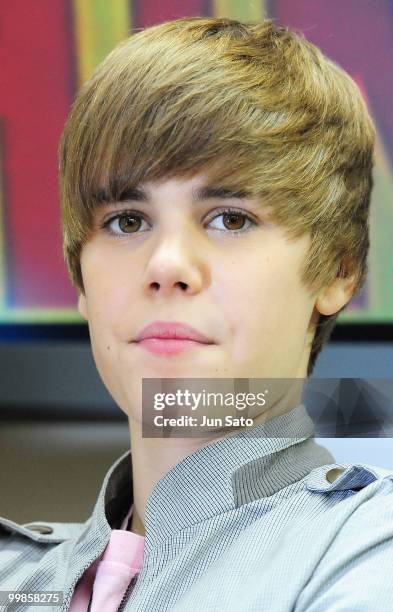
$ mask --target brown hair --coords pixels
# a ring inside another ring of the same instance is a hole
[[[63,133],[60,146],[60,181],[64,255],[72,283],[84,294],[79,255],[91,229],[92,213],[102,197],[116,201],[123,191],[142,182],[177,176],[192,176],[205,171],[210,181],[260,197],[271,206],[276,220],[285,226],[290,240],[310,232],[311,245],[302,269],[302,282],[315,293],[339,275],[354,274],[354,294],[360,290],[366,278],[369,242],[368,213],[373,180],[375,128],[357,86],[347,73],[298,32],[274,24],[272,20],[246,23],[224,18],[192,17],[158,24],[132,35],[111,52],[81,89],[74,103]],[[319,316],[311,349],[307,375],[311,375],[317,355],[333,329],[337,316],[346,306],[335,314]]]

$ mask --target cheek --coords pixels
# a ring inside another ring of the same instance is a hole
[[[247,329],[253,320],[257,320],[260,328],[261,321],[265,322],[264,327],[268,328],[268,323],[278,316],[285,302],[288,291],[288,280],[282,270],[272,265],[271,258],[267,257],[257,259],[248,260],[239,266],[228,266],[225,280],[222,284],[225,286],[223,303],[226,310],[243,329]]]
[[[135,276],[129,266],[125,270],[124,257],[114,257],[113,250],[105,256],[105,249],[102,248],[99,257],[92,252],[84,268],[86,279],[85,285],[91,324],[98,337],[103,329],[108,333],[117,335],[121,331],[119,326],[127,312],[131,317],[130,310],[134,301],[132,297],[135,293]]]
[[[95,364],[103,383],[118,405],[124,405],[124,399],[122,395],[121,386],[119,379],[119,373],[121,372],[119,347],[122,339],[118,321],[120,313],[117,299],[112,299],[110,291],[99,293],[96,286],[96,291],[94,296],[95,304],[99,304],[99,307],[93,306],[90,310],[89,326],[92,352]],[[126,335],[123,329],[123,336]]]
[[[310,305],[309,298],[301,285],[298,277],[297,262],[295,258],[286,260],[278,252],[277,257],[267,256],[244,261],[240,267],[234,266],[230,268],[222,282],[225,287],[222,293],[222,307],[226,317],[231,322],[237,346],[242,349],[271,345],[272,341],[278,344],[277,339],[285,336],[295,327],[300,330],[303,325],[308,325],[306,320]]]

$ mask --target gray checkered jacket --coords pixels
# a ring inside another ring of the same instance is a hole
[[[148,501],[145,517],[146,538],[143,566],[139,575],[131,580],[119,610],[138,612],[200,612],[327,612],[393,612],[393,470],[362,464],[337,464],[328,450],[315,442],[313,423],[303,404],[293,410],[255,428],[215,442],[192,453],[175,466],[156,484]],[[33,523],[22,525],[0,517],[0,591],[62,591],[63,604],[48,606],[7,604],[3,610],[49,610],[65,612],[69,607],[75,587],[85,571],[104,551],[113,528],[119,528],[132,502],[131,452],[127,451],[111,466],[105,477],[91,516],[83,523]],[[332,483],[328,473],[334,468],[342,468],[341,474]]]

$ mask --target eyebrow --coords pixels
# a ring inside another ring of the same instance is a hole
[[[243,199],[251,197],[251,193],[245,190],[239,190],[222,187],[212,187],[204,186],[202,187],[192,189],[192,199],[194,203],[196,203],[213,199]],[[151,199],[148,193],[144,188],[133,187],[125,190],[114,200],[109,198],[105,191],[100,191],[98,198],[99,202],[103,204],[114,202],[136,201],[141,202],[150,203]]]

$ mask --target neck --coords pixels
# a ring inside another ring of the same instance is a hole
[[[142,536],[145,536],[145,531],[143,522],[141,520],[134,504],[132,515],[132,520],[130,530],[132,532]]]

